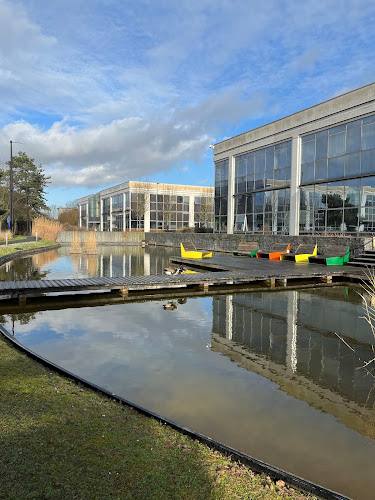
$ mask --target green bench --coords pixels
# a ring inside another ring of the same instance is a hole
[[[309,263],[313,263],[331,265],[342,265],[349,262],[349,247],[337,245],[333,245],[326,248],[323,254],[318,255],[314,256],[310,256],[308,259]]]

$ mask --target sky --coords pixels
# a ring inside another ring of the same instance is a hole
[[[47,192],[47,204],[60,206],[109,186],[132,180],[213,186],[214,182],[214,166],[211,145],[375,81],[375,2],[366,0],[269,0],[262,2],[250,0],[55,0],[0,0],[0,167],[10,158],[10,140],[21,143],[13,145],[13,152],[23,151],[43,167],[51,182]]]

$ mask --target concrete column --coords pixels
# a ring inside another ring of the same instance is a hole
[[[292,138],[291,170],[290,202],[290,209],[289,232],[290,236],[295,236],[299,235],[299,215],[300,193],[299,188],[300,184],[301,166],[301,138],[298,136]]]
[[[287,367],[291,369],[295,373],[297,369],[297,326],[298,304],[298,291],[291,291],[288,293],[287,316],[287,356],[286,363]]]
[[[151,273],[150,269],[151,269],[150,255],[145,249],[144,256],[144,275],[150,275]]]
[[[126,195],[124,191],[123,196],[123,227],[123,231],[127,230],[126,229],[126,205],[125,207],[126,199]]]
[[[195,227],[194,216],[194,198],[196,198],[192,195],[189,195],[189,227]]]
[[[103,231],[103,199],[100,199],[100,231]]]
[[[225,301],[226,299],[226,338],[230,340],[232,340],[233,336],[233,296],[231,295],[227,295]]]
[[[88,208],[89,208],[88,204],[89,205],[87,201],[86,206],[86,229],[90,228],[89,227],[89,213]]]
[[[109,216],[110,226],[110,230],[112,233],[113,228],[112,215],[112,201],[113,197],[111,195],[110,198],[110,212]]]
[[[150,232],[150,194],[149,192],[145,192],[144,197],[145,195],[145,204],[144,223],[144,231],[146,232]]]
[[[79,205],[79,227],[82,227],[82,220],[81,216],[82,218],[81,214],[82,210],[82,205]]]
[[[228,198],[227,221],[227,234],[233,234],[234,222],[234,203],[235,181],[235,157],[230,155],[228,165]]]

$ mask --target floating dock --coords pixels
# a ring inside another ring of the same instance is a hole
[[[199,272],[191,274],[180,274],[175,276],[159,275],[111,277],[45,280],[15,281],[0,281],[0,298],[18,298],[20,302],[25,302],[27,297],[50,294],[71,294],[77,292],[94,291],[118,293],[125,297],[134,292],[145,295],[162,290],[168,291],[185,289],[187,291],[192,291],[208,293],[216,288],[230,287],[251,288],[267,287],[271,288],[304,285],[312,286],[323,283],[332,284],[347,282],[362,282],[366,277],[364,270],[353,266],[328,266],[316,264],[308,264],[285,261],[270,261],[263,259],[252,259],[248,257],[234,257],[226,255],[217,255],[209,259],[183,259],[179,257],[173,257],[169,260],[174,264],[182,264]]]

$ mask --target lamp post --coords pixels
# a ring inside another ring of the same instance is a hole
[[[159,183],[156,183],[156,232],[158,232],[158,187]]]

